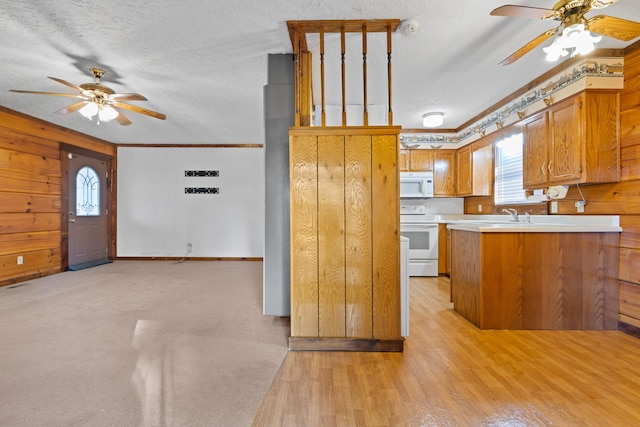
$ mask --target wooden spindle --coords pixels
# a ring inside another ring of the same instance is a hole
[[[345,28],[343,25],[341,28],[341,65],[342,95],[342,126],[346,127],[347,123],[346,102],[346,75],[345,52]]]
[[[368,126],[368,120],[367,97],[367,28],[366,24],[363,24],[362,29],[362,44],[363,66],[363,126]]]
[[[325,75],[324,52],[324,44],[325,40],[324,35],[324,28],[320,28],[320,60],[321,82],[321,126],[325,128],[326,124],[325,97]]]
[[[393,123],[392,98],[392,61],[391,57],[392,53],[392,34],[391,25],[387,25],[387,46],[388,68],[388,121],[387,125],[392,127]]]
[[[294,41],[293,45],[294,55],[294,90],[295,94],[294,101],[295,107],[294,126],[299,127],[301,123],[300,118],[300,109],[301,99],[300,90],[301,86],[300,83],[301,73],[299,56],[300,50],[300,34],[297,26],[293,29],[294,35]]]

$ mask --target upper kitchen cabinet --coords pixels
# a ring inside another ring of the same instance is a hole
[[[457,196],[487,196],[492,194],[493,180],[493,145],[488,139],[484,139],[461,148],[457,152],[457,164],[456,168],[457,178]]]
[[[455,184],[456,180],[454,167],[455,163],[456,151],[452,150],[418,149],[401,149],[399,159],[400,171],[433,171],[434,177],[434,197],[456,197],[456,188]]]
[[[399,161],[398,165],[399,171],[408,171],[409,169],[409,162],[410,150],[406,149],[400,149],[399,152]]]
[[[456,156],[457,196],[472,196],[472,157],[471,146],[467,145],[458,150]]]
[[[434,151],[427,149],[423,149],[421,150],[410,150],[409,165],[409,170],[414,171],[432,171],[434,163]]]
[[[456,197],[456,178],[454,169],[456,154],[455,150],[434,150],[433,155],[434,191],[434,197]]]
[[[524,121],[524,156],[523,167],[525,188],[530,189],[545,187],[551,185],[561,185],[615,182],[619,181],[620,152],[619,145],[619,93],[611,91],[586,91],[552,106],[547,110]]]

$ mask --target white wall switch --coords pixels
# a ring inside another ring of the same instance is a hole
[[[22,265],[23,263],[23,256],[17,256],[17,265]]]
[[[478,212],[482,212],[483,206],[482,208],[482,204],[478,204]]]

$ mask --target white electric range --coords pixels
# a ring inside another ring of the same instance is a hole
[[[438,276],[438,222],[435,215],[427,213],[426,207],[421,204],[400,203],[400,235],[409,238],[409,276],[416,276],[433,277]]]

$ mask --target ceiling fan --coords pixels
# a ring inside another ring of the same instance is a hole
[[[640,23],[610,16],[600,15],[588,19],[584,16],[593,9],[603,9],[619,0],[560,0],[550,9],[516,5],[504,5],[493,10],[490,14],[494,16],[510,16],[560,21],[560,25],[539,35],[501,62],[500,65],[506,65],[511,64],[554,35],[560,33],[552,44],[544,49],[547,54],[547,59],[552,61],[569,54],[573,56],[579,53],[584,54],[593,49],[593,44],[602,38],[591,36],[590,32],[625,41],[632,40],[640,35]]]
[[[115,109],[122,109],[147,115],[162,120],[167,119],[164,114],[122,102],[123,101],[147,101],[145,97],[136,93],[117,93],[105,85],[101,84],[100,80],[106,72],[98,67],[89,69],[96,80],[91,83],[83,83],[78,86],[61,79],[53,77],[49,78],[73,89],[79,93],[65,93],[21,90],[9,90],[13,92],[70,97],[80,99],[80,101],[54,112],[60,114],[66,114],[77,111],[82,115],[90,120],[97,116],[97,123],[110,121],[114,119],[124,126],[133,124],[122,112]]]

